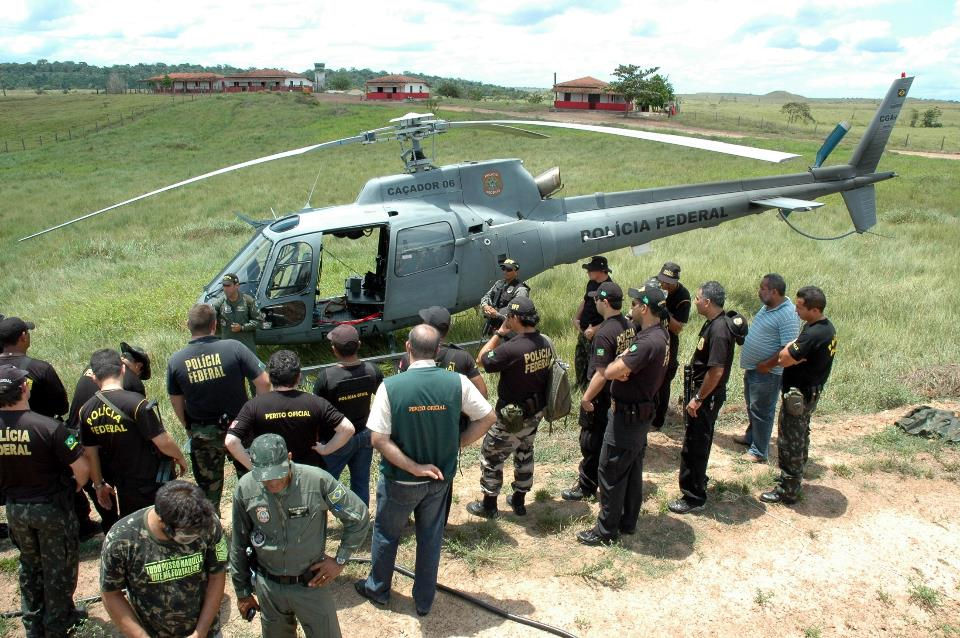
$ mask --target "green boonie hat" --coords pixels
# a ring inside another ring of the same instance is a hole
[[[252,472],[256,480],[260,482],[285,478],[289,474],[288,453],[287,446],[284,440],[279,434],[263,434],[255,439],[248,450],[252,460]]]

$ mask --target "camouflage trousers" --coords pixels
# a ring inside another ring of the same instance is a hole
[[[587,378],[590,354],[590,342],[582,333],[578,333],[577,341],[575,349],[574,366],[576,385],[582,393],[588,386],[590,379]]]
[[[778,424],[778,459],[781,473],[777,490],[789,499],[796,499],[800,497],[802,479],[808,459],[810,432],[810,419],[817,406],[819,394],[815,393],[804,399],[801,414],[790,414],[784,400],[781,405]]]
[[[539,413],[524,420],[522,428],[515,432],[508,432],[499,420],[488,432],[484,438],[481,451],[481,489],[485,495],[494,496],[499,495],[503,482],[503,470],[506,459],[512,454],[514,455],[514,480],[512,484],[514,492],[527,493],[532,488],[534,467],[534,442],[541,416]]]
[[[22,619],[27,637],[56,638],[66,636],[68,628],[75,622],[73,596],[77,584],[79,556],[78,551],[78,524],[73,511],[51,503],[22,503],[7,501],[7,515],[12,540],[20,552],[19,582],[21,594]]]
[[[219,508],[224,478],[224,463],[225,459],[224,434],[217,429],[216,433],[195,427],[190,430],[190,458],[194,476],[198,486],[204,491],[206,498]]]

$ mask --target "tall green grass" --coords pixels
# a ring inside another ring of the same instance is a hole
[[[409,105],[326,105],[295,95],[247,94],[215,96],[155,111],[129,125],[51,147],[0,155],[0,245],[4,259],[0,283],[0,311],[37,322],[31,354],[52,361],[70,386],[82,371],[92,350],[125,340],[145,346],[157,361],[157,376],[146,385],[153,396],[163,396],[163,362],[188,340],[184,316],[202,288],[249,238],[251,230],[233,217],[236,212],[262,219],[301,208],[319,172],[313,206],[350,202],[368,178],[401,171],[395,144],[346,147],[259,166],[167,193],[29,242],[15,243],[18,237],[141,193],[225,165],[378,127],[409,110]],[[828,295],[827,315],[837,324],[840,342],[833,378],[823,400],[822,411],[868,411],[901,404],[914,396],[898,379],[916,368],[960,361],[958,314],[949,283],[960,279],[958,212],[960,163],[887,154],[880,170],[896,170],[902,177],[878,185],[879,233],[817,243],[797,236],[771,213],[657,241],[649,254],[635,258],[627,249],[609,255],[617,282],[636,287],[668,259],[682,264],[682,279],[692,291],[704,280],[715,279],[727,286],[730,306],[750,315],[760,306],[755,293],[760,276],[773,270],[786,276],[791,293],[804,283],[822,286]],[[803,171],[820,143],[806,140],[745,139],[744,143],[796,151],[805,157],[792,165],[773,165],[632,141],[557,130],[549,140],[530,140],[463,131],[438,138],[439,162],[519,156],[533,174],[559,164],[566,183],[562,196]],[[572,361],[575,339],[569,320],[581,298],[586,278],[578,264],[554,268],[530,281],[546,333],[555,336],[561,355]],[[850,225],[840,196],[830,196],[821,210],[790,217],[800,227],[820,235],[838,234]],[[30,120],[51,101],[68,106],[70,95],[0,101],[10,118]],[[472,310],[457,316],[451,337],[458,342],[478,338],[481,320]],[[681,339],[681,360],[689,358],[701,320],[694,316]],[[330,360],[326,344],[299,349],[307,364]],[[363,355],[384,352],[385,341],[365,345]],[[836,150],[837,162],[849,156],[851,143]],[[736,372],[729,385],[735,401],[740,385]]]

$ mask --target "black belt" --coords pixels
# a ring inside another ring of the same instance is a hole
[[[257,569],[257,574],[270,581],[280,584],[291,585],[296,584],[307,585],[310,579],[306,576],[302,574],[293,576],[278,575],[272,574],[261,569]]]
[[[635,412],[641,408],[655,405],[653,401],[644,401],[633,403],[628,403],[613,399],[614,407],[614,412],[619,413],[630,413]]]

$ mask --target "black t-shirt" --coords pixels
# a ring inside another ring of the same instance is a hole
[[[637,333],[621,358],[623,362],[631,372],[626,381],[613,381],[611,385],[611,397],[619,403],[634,404],[652,401],[659,389],[665,376],[668,362],[668,338],[666,329],[657,324]]]
[[[604,320],[597,328],[592,341],[587,375],[587,379],[592,379],[598,367],[606,367],[621,353],[625,351],[634,337],[636,331],[633,322],[619,314]]]
[[[267,433],[278,434],[284,439],[294,462],[325,468],[321,455],[310,448],[318,442],[325,443],[331,439],[344,416],[325,399],[299,390],[271,391],[249,400],[243,407],[227,432],[245,441]]]
[[[480,371],[477,367],[474,358],[467,352],[455,344],[441,344],[438,351],[435,361],[437,366],[450,371],[454,371],[471,379],[480,375]],[[403,372],[408,368],[410,364],[408,355],[404,354],[401,358],[398,367],[398,371]]]
[[[735,339],[727,325],[724,314],[720,313],[712,320],[706,321],[700,331],[698,341],[691,361],[693,381],[698,388],[702,383],[709,369],[715,367],[724,367],[723,375],[715,390],[724,390],[731,371],[735,345]]]
[[[683,285],[678,283],[678,288],[668,295],[665,305],[670,317],[684,324],[688,322],[691,308],[691,297],[689,292]],[[679,335],[669,332],[670,344],[670,354],[671,360],[675,360],[677,355],[679,344]]]
[[[830,374],[834,357],[837,347],[836,329],[826,317],[816,322],[804,325],[798,337],[788,348],[789,354],[800,363],[784,368],[783,385],[785,389],[792,387],[803,389],[824,385]]]
[[[346,417],[354,426],[357,433],[365,429],[370,410],[372,396],[383,380],[383,375],[378,367],[368,362],[361,362],[350,366],[337,365],[321,370],[318,375],[313,390],[314,394],[326,400]]]
[[[45,361],[34,359],[22,354],[0,354],[0,365],[14,365],[26,371],[30,380],[30,396],[29,403],[31,411],[49,417],[64,416],[68,414],[68,397],[64,386],[53,366]]]
[[[77,382],[70,405],[67,423],[74,428],[79,428],[79,411],[89,399],[100,389],[95,380],[85,373]],[[140,378],[127,367],[122,380],[122,389],[145,396],[145,388]]]
[[[488,352],[484,361],[484,366],[487,372],[499,372],[497,409],[511,403],[518,403],[535,396],[539,406],[544,403],[549,382],[552,357],[550,346],[546,340],[538,331],[530,333],[520,333],[507,342]]]
[[[65,490],[70,483],[72,473],[68,466],[83,455],[83,447],[77,437],[68,432],[64,424],[34,412],[25,410],[12,411],[0,409],[0,490],[8,498],[31,498],[49,496]]]
[[[81,440],[85,446],[99,446],[98,453],[104,479],[114,484],[126,481],[147,482],[155,480],[161,457],[151,439],[165,432],[154,410],[146,409],[147,401],[143,395],[122,389],[103,391],[104,396],[125,414],[118,414],[97,396],[91,397],[79,410]]]
[[[613,282],[612,278],[608,278],[602,282],[598,282],[591,280],[587,281],[586,290],[583,299],[583,308],[580,317],[579,325],[581,332],[590,326],[595,326],[600,324],[604,320],[602,315],[596,309],[595,299],[588,295],[599,288],[600,284],[608,281]]]
[[[186,347],[172,355],[168,362],[167,373],[167,390],[170,395],[184,395],[188,424],[214,424],[224,414],[232,420],[248,400],[244,379],[253,380],[261,374],[264,366],[248,348],[237,340],[223,340],[215,336],[192,339]]]

